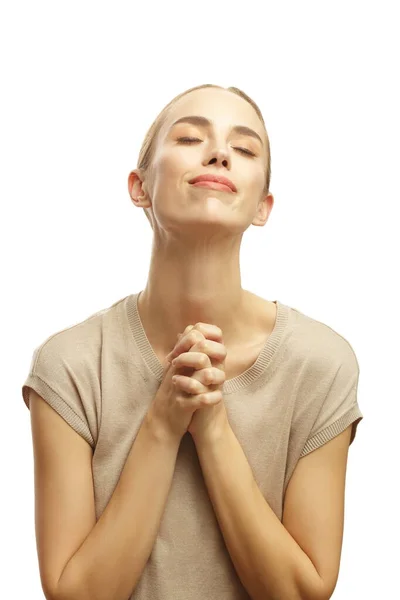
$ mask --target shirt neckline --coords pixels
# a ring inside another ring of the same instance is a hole
[[[223,384],[223,393],[231,393],[249,385],[259,376],[265,372],[270,364],[281,342],[286,327],[288,322],[289,307],[278,300],[273,301],[277,307],[277,312],[275,324],[262,349],[255,362],[245,371],[237,376],[227,380]],[[138,310],[138,299],[143,290],[128,296],[126,304],[126,314],[132,335],[142,357],[156,378],[161,382],[163,378],[164,368],[153,349],[147,337]]]

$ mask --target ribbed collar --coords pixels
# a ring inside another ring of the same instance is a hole
[[[235,392],[252,383],[255,379],[266,371],[281,342],[287,324],[290,307],[282,303],[278,300],[274,300],[277,306],[277,312],[275,325],[257,359],[245,372],[233,378],[226,380],[223,385],[223,392],[228,393]],[[142,291],[129,295],[125,304],[131,331],[135,342],[143,358],[157,379],[161,382],[163,377],[164,369],[153,349],[146,335],[138,310],[138,299]]]

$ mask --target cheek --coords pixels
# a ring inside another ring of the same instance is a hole
[[[177,193],[179,194],[182,189],[183,183],[194,169],[190,169],[184,161],[184,157],[180,160],[178,153],[164,152],[157,155],[157,160],[153,162],[153,176],[152,197],[154,205],[161,207],[168,205],[171,198],[176,198]]]
[[[193,169],[193,161],[185,150],[186,149],[177,148],[172,151],[170,150],[159,155],[157,165],[157,171],[160,178],[167,184],[170,182],[176,182],[183,178],[189,172]]]
[[[248,189],[252,196],[258,197],[263,190],[265,185],[266,179],[265,172],[262,167],[257,166],[252,172],[249,180],[249,184]]]

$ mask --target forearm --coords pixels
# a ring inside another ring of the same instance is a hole
[[[258,487],[244,453],[232,429],[228,426],[223,434],[216,440],[195,440],[196,448],[209,494],[226,546],[239,577],[253,600],[313,600],[321,597],[322,582],[312,562],[282,524],[266,501]]]
[[[143,421],[133,444],[114,492],[107,506],[89,535],[67,564],[60,578],[56,600],[126,600],[132,593],[140,577],[152,550],[159,527],[172,481],[180,441],[163,438],[155,429],[148,413]]]

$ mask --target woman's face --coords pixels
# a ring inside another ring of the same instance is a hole
[[[207,88],[194,91],[184,96],[174,105],[158,135],[152,165],[146,179],[147,191],[151,200],[155,225],[167,230],[178,230],[182,224],[198,229],[203,225],[209,229],[213,225],[234,232],[244,232],[252,222],[264,190],[267,156],[266,138],[263,126],[252,106],[242,98],[226,90]],[[188,183],[192,178],[205,174],[221,175],[231,180],[237,191],[218,190]],[[175,122],[186,117],[193,117],[187,121]]]

